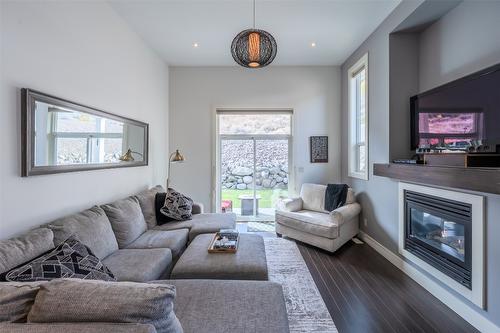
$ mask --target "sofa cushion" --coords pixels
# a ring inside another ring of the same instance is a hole
[[[165,192],[164,188],[160,184],[152,188],[141,192],[135,195],[138,200],[146,222],[148,228],[152,228],[156,225],[155,200],[156,193]]]
[[[153,325],[159,333],[181,333],[182,329],[173,309],[173,302],[176,294],[174,286],[166,284],[119,283],[113,282],[90,281],[73,279],[61,279],[52,281],[41,286],[31,310],[28,315],[28,322],[37,323],[78,322],[140,323]]]
[[[129,197],[110,204],[104,205],[102,207],[109,219],[117,240],[119,248],[124,248],[130,244],[148,229],[138,200],[136,197]]]
[[[26,318],[29,312],[41,285],[39,284],[47,282],[16,283],[18,282],[4,282],[0,284],[0,322],[26,322]]]
[[[167,281],[155,281],[154,283],[167,283],[176,286],[177,292],[174,307],[185,333],[212,332],[262,332],[285,333],[289,332],[289,328],[285,302],[281,285],[273,282],[255,281],[231,281],[209,280],[169,280]]]
[[[137,239],[129,245],[126,248],[133,249],[163,248],[167,248],[171,250],[174,259],[178,258],[185,248],[188,241],[188,237],[189,229],[178,229],[176,230],[165,231],[161,230],[148,230]]]
[[[174,230],[184,228],[189,228],[189,241],[193,240],[198,234],[213,233],[217,232],[221,229],[234,229],[236,226],[236,215],[232,213],[206,213],[200,214],[193,215],[192,220],[177,222],[171,222],[155,227],[154,230]]]
[[[0,241],[0,273],[3,273],[26,262],[35,258],[48,251],[54,247],[53,238],[53,233],[50,229],[44,228],[38,228],[16,238]]]
[[[124,323],[90,323],[34,323],[22,324],[0,323],[0,332],[19,333],[101,333],[105,332],[120,333],[158,333],[153,325],[146,324]]]
[[[170,249],[120,249],[103,260],[103,262],[113,273],[118,281],[122,281],[145,282],[157,279],[163,277],[165,272],[169,271],[172,261],[172,254]]]
[[[110,281],[115,281],[114,276],[104,264],[93,254],[89,248],[75,238],[71,237],[59,245],[55,248],[30,261],[0,275],[0,281],[13,281],[22,282],[45,281],[60,278],[75,278]]]
[[[70,237],[74,236],[93,251],[98,258],[103,259],[118,249],[118,244],[109,220],[106,214],[102,208],[96,206],[92,208],[79,213],[62,218],[45,225],[52,230],[54,234],[54,244],[58,245]]]
[[[308,210],[303,210],[295,212],[276,211],[276,223],[278,223],[297,230],[323,237],[334,239],[338,237],[338,222],[334,215]]]

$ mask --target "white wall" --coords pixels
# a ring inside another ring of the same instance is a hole
[[[170,150],[181,149],[187,159],[183,165],[173,165],[171,185],[201,202],[209,209],[212,205],[212,199],[210,191],[212,187],[212,162],[214,153],[213,144],[215,134],[213,130],[214,110],[218,107],[249,108],[293,108],[294,112],[293,164],[296,168],[303,167],[304,173],[296,173],[296,188],[300,188],[301,182],[314,182],[323,183],[340,182],[340,69],[336,67],[270,67],[262,69],[252,70],[236,67],[170,67]],[[309,164],[309,135],[329,135],[329,164]]]
[[[155,55],[105,2],[10,2],[2,1],[1,31],[2,65],[3,71],[1,88],[0,115],[1,166],[0,173],[1,184],[0,239],[7,238],[31,227],[61,216],[86,208],[94,204],[104,203],[127,195],[153,184],[164,182],[166,170],[168,107],[168,69],[161,59]],[[115,169],[20,178],[20,88],[27,87],[107,111],[146,122],[150,124],[150,165],[146,167]]]

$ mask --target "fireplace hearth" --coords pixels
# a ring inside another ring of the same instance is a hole
[[[429,275],[421,276],[424,287],[435,289],[439,284],[443,284],[474,304],[481,308],[485,309],[485,245],[484,241],[485,231],[484,213],[485,209],[485,198],[479,195],[409,183],[399,182],[399,252],[408,261]]]
[[[471,290],[472,286],[471,279],[472,259],[471,255],[472,209],[470,204],[450,200],[411,191],[405,190],[404,194],[405,206],[405,249],[464,286]]]

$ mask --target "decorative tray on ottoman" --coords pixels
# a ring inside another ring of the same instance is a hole
[[[231,229],[223,229],[216,233],[210,244],[208,248],[208,253],[236,253],[238,248],[239,240],[239,232],[235,230]]]

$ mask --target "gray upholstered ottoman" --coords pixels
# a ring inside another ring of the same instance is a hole
[[[268,274],[264,243],[263,239],[260,235],[244,234],[240,234],[238,249],[236,253],[209,253],[207,251],[214,234],[203,234],[197,236],[190,244],[178,261],[171,274],[171,279],[217,279],[240,280],[268,280]]]

